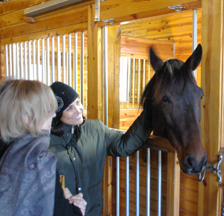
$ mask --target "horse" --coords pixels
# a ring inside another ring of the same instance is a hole
[[[145,114],[144,119],[144,124],[150,124],[153,130],[154,135],[166,138],[176,150],[180,165],[180,166],[184,173],[191,174],[198,174],[202,172],[206,166],[207,154],[202,145],[200,126],[201,111],[200,102],[204,94],[202,89],[198,86],[192,72],[197,68],[201,60],[202,54],[202,48],[200,43],[190,57],[184,62],[177,59],[170,59],[164,62],[156,55],[152,47],[150,49],[150,62],[155,72],[154,75],[145,88],[141,98],[141,103],[143,106],[143,110]]]

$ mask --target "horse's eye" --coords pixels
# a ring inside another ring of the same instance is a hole
[[[169,102],[170,101],[168,96],[166,95],[165,94],[162,98],[162,101],[165,102]]]

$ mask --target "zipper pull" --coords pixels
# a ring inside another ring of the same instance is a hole
[[[71,134],[74,134],[74,124],[71,129]]]

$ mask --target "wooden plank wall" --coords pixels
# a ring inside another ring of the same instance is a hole
[[[121,34],[124,36],[138,37],[146,39],[161,40],[165,42],[169,41],[175,43],[175,58],[185,61],[191,55],[192,51],[192,27],[193,11],[184,11],[182,12],[174,13],[171,15],[166,15],[159,17],[152,18],[121,25]],[[181,170],[180,187],[180,216],[193,215],[197,216],[198,210],[198,182],[197,180],[198,176],[191,176],[184,174]],[[130,110],[122,109],[120,117],[120,129],[127,129],[132,122],[139,113],[139,110]],[[201,9],[197,9],[197,16],[198,19],[197,24],[198,31],[197,39],[198,43],[202,42],[201,41]],[[197,80],[199,87],[201,84],[201,67],[199,66],[197,73]],[[133,211],[131,215],[135,215]],[[165,196],[163,201],[166,201]]]

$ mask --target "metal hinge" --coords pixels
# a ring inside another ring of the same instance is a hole
[[[206,166],[204,170],[199,175],[198,181],[201,182],[204,180],[205,176],[205,172],[209,172],[217,175],[217,179],[219,184],[222,182],[222,178],[220,174],[221,170],[220,167],[221,161],[222,163],[223,158],[222,154],[219,154],[218,157],[218,161],[217,165],[213,163],[209,162],[206,163]]]

